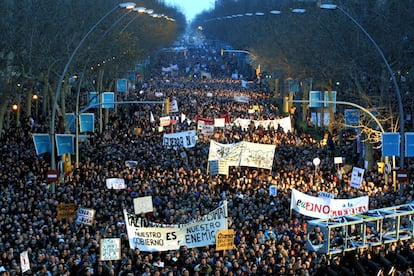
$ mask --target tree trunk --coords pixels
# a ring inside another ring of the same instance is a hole
[[[9,122],[7,122],[6,128],[2,128],[4,127],[4,122],[7,115],[7,118],[9,118],[7,112],[10,112],[10,110],[8,106],[8,101],[3,101],[3,102],[0,109],[0,130],[3,130],[3,129],[7,130],[9,126]],[[1,131],[0,132],[0,138],[4,137],[3,136],[3,132]],[[8,121],[10,120],[6,120]]]
[[[368,163],[368,167],[367,168],[368,170],[372,169],[372,168],[375,164],[374,165],[373,150],[372,145],[368,140],[364,142],[365,144],[365,159]]]

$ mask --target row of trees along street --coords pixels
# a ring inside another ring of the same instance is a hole
[[[175,20],[166,20],[162,18],[154,18],[146,14],[139,15],[120,8],[109,14],[121,2],[112,0],[92,1],[72,1],[24,0],[20,1],[4,0],[0,12],[0,27],[2,31],[0,35],[0,97],[5,100],[1,101],[0,116],[0,130],[11,115],[11,104],[19,103],[17,116],[26,116],[31,113],[33,94],[38,94],[42,100],[39,109],[39,117],[48,120],[51,113],[51,106],[59,78],[69,58],[79,43],[91,27],[107,14],[108,15],[87,38],[77,53],[69,67],[63,86],[62,91],[68,91],[68,78],[75,75],[83,75],[84,86],[91,86],[96,84],[95,80],[101,75],[104,89],[113,89],[114,79],[118,77],[125,77],[126,72],[134,69],[134,64],[146,58],[149,54],[158,49],[170,46],[185,30],[185,16],[176,10],[156,1],[146,0],[139,0],[139,6],[151,9],[158,14],[163,14]],[[57,110],[59,116],[65,113],[64,106],[59,100]],[[130,25],[126,26],[135,16]],[[23,98],[26,103],[21,105]]]

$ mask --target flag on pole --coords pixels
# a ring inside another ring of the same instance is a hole
[[[79,118],[80,126],[80,132],[94,132],[94,128],[95,114],[93,113],[82,113],[84,114],[80,114]]]
[[[66,153],[73,154],[74,154],[74,141],[75,135],[69,134],[56,134],[55,136],[57,151],[57,155],[60,156],[61,156]]]
[[[51,152],[51,146],[50,135],[48,134],[33,134],[33,139],[37,155],[40,155],[47,152]]]

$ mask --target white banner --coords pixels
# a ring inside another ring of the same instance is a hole
[[[227,204],[226,202],[209,213],[195,220],[183,225],[172,225],[158,224],[157,227],[142,227],[142,225],[153,225],[153,224],[143,220],[139,217],[124,210],[124,214],[126,223],[126,227],[130,246],[133,249],[138,248],[142,251],[151,252],[159,251],[178,250],[180,246],[187,246],[188,248],[201,247],[215,244],[216,231],[227,229]]]
[[[217,142],[211,139],[210,144],[208,161],[218,160],[222,160],[227,162],[228,166],[239,166],[240,162],[240,157],[242,148],[240,143],[230,144],[222,144]]]
[[[225,127],[225,118],[214,118],[214,127]]]
[[[240,162],[240,166],[253,167],[262,168],[271,170],[273,165],[274,156],[276,147],[275,145],[263,144],[247,142],[241,142],[243,146],[241,153]]]
[[[244,166],[261,168],[270,169],[271,171],[273,165],[274,155],[276,145],[260,144],[256,143],[246,142],[245,141],[233,144],[221,144],[212,140],[211,140],[210,144],[209,155],[209,161],[215,160],[226,161],[229,166]]]
[[[196,134],[195,130],[191,130],[189,131],[174,133],[164,134],[163,139],[163,143],[164,147],[168,148],[177,147],[182,148],[180,147],[189,148],[195,147],[196,143]]]
[[[367,196],[360,197],[349,199],[335,199],[320,197],[315,197],[305,194],[293,189],[291,199],[291,209],[299,213],[310,217],[324,219],[354,214],[358,213],[362,213],[368,211],[369,205],[369,197]]]
[[[106,187],[109,189],[126,189],[126,187],[125,180],[120,178],[107,178],[106,181]]]
[[[244,103],[249,103],[249,96],[238,95],[234,95],[234,100],[235,102]]]
[[[249,129],[249,125],[253,122],[256,128],[260,126],[267,130],[271,128],[272,126],[275,130],[276,129],[280,126],[283,130],[286,133],[292,131],[291,120],[289,116],[284,118],[269,120],[254,120],[248,119],[238,118],[232,122],[233,125],[240,126],[243,130],[247,130]]]

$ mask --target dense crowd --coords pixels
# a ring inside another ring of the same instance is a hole
[[[365,275],[376,273],[366,265],[376,255],[397,253],[406,262],[396,268],[395,275],[413,275],[414,242],[403,241],[338,256],[330,256],[309,251],[305,246],[307,235],[307,217],[289,212],[292,188],[314,196],[320,191],[332,193],[337,198],[349,198],[362,195],[370,196],[369,208],[374,209],[412,202],[413,192],[408,184],[404,187],[407,193],[402,196],[394,189],[391,177],[386,181],[376,166],[366,171],[360,191],[350,187],[351,171],[341,165],[342,173],[338,176],[338,167],[332,162],[333,156],[342,155],[346,164],[361,160],[354,143],[341,143],[333,137],[332,145],[328,146],[310,135],[295,129],[288,133],[277,127],[266,129],[252,126],[246,129],[230,124],[225,128],[218,128],[212,136],[198,134],[196,147],[168,149],[162,145],[163,132],[197,129],[197,123],[193,120],[197,115],[206,118],[229,114],[231,118],[268,119],[280,118],[282,114],[277,106],[271,103],[269,89],[263,85],[251,84],[246,88],[241,87],[238,79],[207,79],[155,75],[143,85],[127,96],[134,99],[154,100],[158,91],[165,97],[175,97],[183,114],[190,119],[159,130],[158,119],[164,114],[161,106],[141,105],[119,106],[116,112],[110,112],[110,118],[102,133],[89,133],[88,141],[81,143],[81,163],[62,176],[54,193],[45,178],[50,166],[48,154],[36,155],[31,134],[43,131],[42,122],[11,127],[2,134],[0,181],[1,194],[0,207],[0,270],[2,275],[21,275],[20,252],[28,251],[31,269],[24,274],[31,275],[297,275],[364,275],[356,267],[356,257],[364,264]],[[216,251],[214,245],[198,248],[188,248],[159,252],[146,252],[130,249],[125,227],[124,209],[132,210],[134,198],[149,195],[153,198],[154,212],[145,214],[146,218],[155,222],[168,224],[185,223],[200,217],[216,207],[225,198],[228,202],[230,227],[236,231],[234,250]],[[272,170],[243,167],[230,167],[229,177],[222,175],[209,175],[207,168],[210,140],[226,143],[245,141],[276,145],[275,156]],[[77,223],[73,219],[57,220],[58,203],[75,203],[76,208],[91,208],[96,210],[95,222],[90,226]],[[117,236],[122,239],[122,259],[114,261],[100,261],[100,239]],[[105,188],[105,178],[124,178],[128,188],[123,190],[110,190]],[[232,98],[235,93],[250,96],[250,104],[235,103]],[[269,185],[277,185],[277,196],[269,196]],[[317,172],[312,162],[316,155],[322,160]],[[260,105],[260,112],[249,113],[250,105]],[[127,159],[137,161],[137,167],[126,166]],[[155,123],[150,120],[151,112],[155,117]]]

